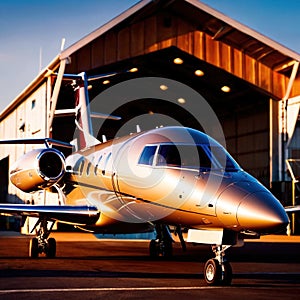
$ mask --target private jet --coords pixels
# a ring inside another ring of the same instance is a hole
[[[149,250],[151,256],[171,256],[173,240],[171,228],[176,232],[184,249],[187,243],[211,244],[215,256],[207,261],[204,268],[204,277],[207,285],[230,285],[232,280],[232,270],[224,252],[231,246],[242,246],[245,238],[258,238],[263,235],[285,231],[289,221],[285,209],[269,190],[241,168],[221,144],[206,134],[195,129],[179,126],[170,126],[139,132],[99,143],[89,143],[86,134],[84,146],[67,156],[56,148],[63,147],[72,148],[73,144],[48,138],[43,139],[3,140],[0,143],[5,144],[21,143],[44,144],[44,146],[30,151],[20,158],[11,168],[9,176],[13,185],[24,192],[31,193],[42,190],[58,194],[59,204],[52,205],[0,204],[0,212],[4,214],[38,218],[34,230],[37,234],[30,242],[30,256],[36,258],[42,253],[51,258],[56,257],[56,242],[54,238],[49,237],[55,222],[69,223],[83,230],[95,233],[131,233],[156,231],[157,238],[150,241]],[[78,106],[73,112],[82,125],[85,119],[90,117],[82,111],[82,106]]]

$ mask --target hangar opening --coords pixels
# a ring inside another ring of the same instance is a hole
[[[135,125],[140,125],[142,130],[147,130],[158,126],[181,125],[202,130],[201,120],[197,120],[193,114],[185,109],[185,101],[192,101],[179,94],[172,95],[177,99],[177,104],[155,98],[137,99],[128,102],[110,112],[110,100],[99,96],[108,89],[122,82],[138,78],[156,77],[161,78],[161,85],[155,88],[160,89],[168,89],[163,79],[167,78],[189,86],[205,99],[215,113],[224,131],[226,142],[226,147],[242,166],[265,184],[268,185],[270,177],[269,170],[269,107],[270,95],[251,84],[229,73],[191,55],[174,46],[148,54],[135,57],[88,71],[89,83],[89,97],[91,104],[96,104],[98,112],[111,114],[122,117],[121,121],[107,120],[99,127],[96,119],[94,123],[95,135],[100,141],[103,134],[109,139],[135,131]],[[54,118],[53,131],[54,138],[71,140],[75,129],[74,120],[68,119]],[[64,82],[56,109],[69,108],[75,103],[74,93],[71,83],[68,79]],[[196,102],[194,107],[201,109]],[[180,64],[176,63],[176,59],[180,60]],[[123,127],[129,122],[130,126]],[[62,130],[62,121],[64,125]]]

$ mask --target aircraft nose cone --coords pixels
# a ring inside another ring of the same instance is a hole
[[[245,197],[244,197],[239,206],[237,212],[237,219],[240,226],[248,230],[251,230],[262,233],[275,233],[280,231],[285,230],[289,222],[288,217],[284,209],[280,203],[272,194],[265,191],[261,191],[249,194]]]

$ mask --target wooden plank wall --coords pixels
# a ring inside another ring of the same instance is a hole
[[[288,81],[287,77],[274,71],[265,65],[231,46],[225,44],[220,41],[214,40],[208,35],[196,29],[193,25],[179,17],[168,15],[168,13],[159,13],[148,18],[125,27],[114,27],[114,28],[79,50],[71,58],[72,63],[67,66],[67,72],[72,73],[77,73],[89,70],[136,56],[145,54],[172,46],[175,46],[182,50],[229,72],[263,89],[271,94],[276,98],[281,99],[284,95]],[[300,94],[300,78],[297,78],[293,88],[291,97]]]

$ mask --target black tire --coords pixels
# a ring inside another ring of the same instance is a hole
[[[47,240],[48,246],[47,244],[47,249],[46,254],[47,258],[55,258],[56,254],[56,240],[54,238],[50,238]]]
[[[167,258],[171,258],[173,255],[173,248],[172,241],[165,241],[163,245],[162,254],[163,257]]]
[[[221,267],[219,263],[216,259],[209,259],[206,263],[204,269],[204,278],[207,284],[210,285],[220,285],[222,280],[222,271]]]
[[[229,262],[227,260],[225,263],[224,261],[223,268],[223,276],[222,285],[229,286],[227,285],[231,285],[232,277],[232,268]]]
[[[159,256],[158,245],[157,241],[153,239],[153,240],[150,241],[149,247],[149,251],[150,257],[155,258]]]
[[[32,258],[36,258],[40,255],[39,254],[38,239],[37,238],[33,238],[30,240],[29,251],[29,256]]]

